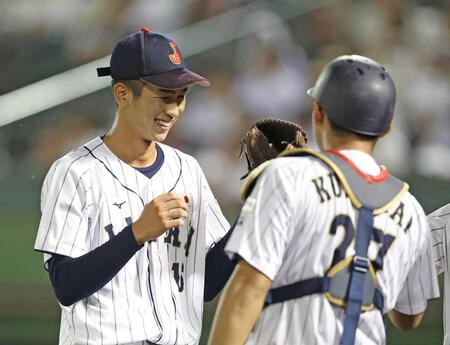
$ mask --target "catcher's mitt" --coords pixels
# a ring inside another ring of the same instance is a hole
[[[273,158],[286,149],[298,148],[302,148],[306,147],[307,139],[306,135],[302,127],[295,123],[288,121],[272,118],[256,121],[244,136],[241,142],[241,148],[240,157],[244,152],[248,166],[248,173],[241,178],[243,179],[255,168],[262,163]]]

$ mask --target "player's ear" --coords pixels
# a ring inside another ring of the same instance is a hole
[[[386,136],[389,132],[390,134],[390,132],[392,128],[392,124],[390,124],[388,128],[384,131],[383,132],[379,137],[381,137],[379,138]]]
[[[121,107],[126,106],[130,100],[132,96],[132,95],[131,91],[127,88],[125,84],[121,82],[116,82],[113,87],[113,95],[118,106]]]
[[[325,113],[318,102],[314,101],[313,106],[313,120],[315,125],[319,125],[323,124],[325,117]]]

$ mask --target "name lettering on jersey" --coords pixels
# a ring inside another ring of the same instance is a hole
[[[403,225],[404,213],[404,203],[400,202],[399,205],[392,214],[389,215],[391,219],[395,221],[401,227],[402,227],[404,232],[407,233],[410,228],[411,227],[413,218],[409,217],[408,221],[405,226]]]
[[[338,178],[334,172],[330,172],[324,176],[320,176],[313,179],[312,180],[313,183],[320,199],[320,203],[323,203],[329,201],[334,197],[338,198],[343,195],[347,196],[346,195],[340,182]]]
[[[115,235],[113,229],[113,225],[111,224],[109,224],[104,227],[104,228],[108,235],[109,239],[112,239],[114,236]],[[132,220],[131,217],[127,217],[126,216],[125,221],[128,227],[129,226],[132,224]]]
[[[192,226],[190,226],[188,236],[187,241],[184,247],[185,251],[185,256],[187,257],[189,255],[189,251],[192,241],[192,237],[195,231]]]
[[[176,283],[178,287],[178,291],[181,292],[184,290],[184,280],[183,276],[184,270],[184,264],[182,263],[173,263],[172,268],[172,270],[174,274],[174,278]]]
[[[180,233],[180,231],[179,227],[175,227],[170,229],[165,233],[167,234],[165,238],[164,237],[164,242],[173,245],[174,247],[181,248],[182,244],[179,237]],[[195,232],[195,230],[191,225],[188,232],[186,242],[183,247],[185,251],[186,258],[189,254],[189,250],[192,242],[192,238]]]
[[[109,224],[104,227],[104,228],[107,233],[109,237],[109,239],[112,239],[114,237],[113,226],[112,224]]]
[[[177,227],[173,227],[167,231],[167,235],[164,239],[164,242],[170,244],[171,244],[176,247],[179,248],[181,243],[180,244],[179,237],[179,228]]]
[[[181,292],[184,290],[184,277],[183,279],[184,271],[184,263],[174,262],[172,266],[173,276],[178,288],[178,291]],[[179,227],[174,227],[166,232],[166,237],[164,238],[164,242],[178,248],[181,248],[180,231]],[[193,235],[194,235],[195,231],[191,224],[189,224],[189,229],[186,242],[183,248],[185,252],[185,256],[188,257]]]

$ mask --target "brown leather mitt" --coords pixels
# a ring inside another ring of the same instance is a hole
[[[302,127],[295,123],[288,121],[272,118],[267,118],[255,122],[244,136],[241,142],[241,151],[240,155],[245,154],[248,166],[248,173],[241,178],[244,178],[255,168],[262,163],[275,157],[284,150],[292,148],[302,148],[306,147],[307,139],[306,135]]]

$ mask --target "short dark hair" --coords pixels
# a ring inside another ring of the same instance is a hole
[[[124,80],[115,80],[113,79],[111,83],[111,87],[114,87],[115,84],[120,82],[121,83],[125,84],[126,87],[132,91],[133,95],[135,95],[137,98],[141,95],[144,85],[142,81],[138,79]]]

